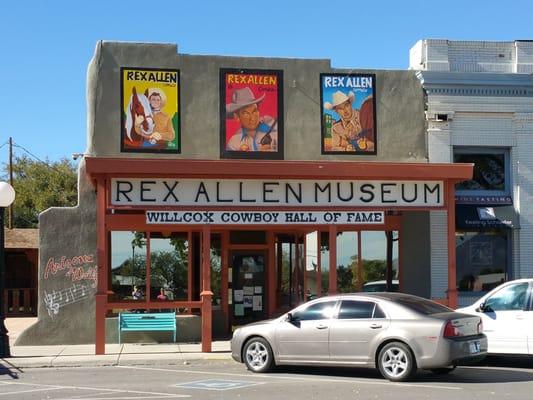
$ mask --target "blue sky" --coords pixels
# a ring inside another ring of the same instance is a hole
[[[533,2],[522,0],[507,2],[489,0],[407,1],[336,1],[284,1],[274,0],[263,2],[245,1],[153,1],[41,1],[4,1],[0,26],[1,119],[0,130],[0,147],[11,135],[16,143],[42,159],[56,160],[84,150],[86,145],[86,69],[98,40],[177,43],[179,53],[331,59],[333,67],[354,68],[404,69],[408,67],[409,49],[421,38],[441,38],[459,40],[500,40],[533,39],[531,24]],[[7,146],[0,148],[0,164],[7,161]],[[24,154],[20,148],[15,148],[15,155]]]

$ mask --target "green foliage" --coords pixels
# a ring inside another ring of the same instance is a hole
[[[378,260],[362,260],[363,272],[362,276],[363,282],[359,283],[357,280],[357,256],[354,256],[350,265],[346,267],[342,265],[337,266],[337,275],[338,289],[340,293],[354,292],[365,283],[386,279],[386,260],[376,259]]]
[[[65,158],[55,162],[44,162],[36,161],[25,155],[21,157],[15,157],[13,164],[13,184],[16,194],[13,210],[13,226],[17,228],[34,228],[38,226],[38,214],[50,207],[62,207],[75,206],[77,202],[77,174],[74,165]],[[8,180],[8,166],[6,163],[3,168],[3,180]]]

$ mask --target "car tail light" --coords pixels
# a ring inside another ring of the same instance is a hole
[[[483,323],[481,319],[480,320],[477,326],[477,332],[478,334],[482,334],[483,332]]]
[[[443,336],[447,338],[452,337],[456,337],[461,336],[461,335],[458,329],[453,325],[452,321],[448,321],[445,326]]]

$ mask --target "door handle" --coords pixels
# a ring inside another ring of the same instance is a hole
[[[329,327],[325,325],[320,324],[322,325],[317,325],[316,328],[318,329],[322,329],[320,330],[324,329],[326,329]]]
[[[382,328],[382,325],[377,323],[374,323],[370,325],[370,328],[373,329],[377,329]]]

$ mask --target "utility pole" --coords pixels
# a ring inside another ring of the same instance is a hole
[[[9,183],[13,188],[13,161],[12,159],[13,153],[12,149],[13,145],[12,137],[9,137]],[[13,229],[13,203],[9,206],[8,221],[8,227],[9,229]]]

